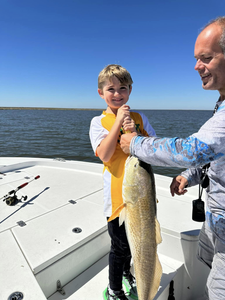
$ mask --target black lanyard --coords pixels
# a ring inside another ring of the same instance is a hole
[[[205,216],[204,203],[201,198],[203,190],[203,188],[204,188],[208,187],[209,183],[209,179],[207,173],[210,166],[210,163],[204,165],[201,170],[201,174],[199,186],[199,197],[197,200],[193,200],[192,202],[193,204],[192,215],[192,219],[195,221],[200,222],[204,222],[205,220]],[[217,103],[214,109],[213,114],[214,115],[217,110],[219,106],[218,103]]]
[[[199,185],[199,197],[201,198],[202,192],[202,190],[200,195],[200,187],[204,188],[208,187],[209,183],[209,179],[207,173],[210,166],[210,163],[207,164],[202,167],[201,181]],[[216,102],[215,108],[214,108],[212,116],[214,116],[214,115],[216,112],[219,106],[218,102],[217,104]]]

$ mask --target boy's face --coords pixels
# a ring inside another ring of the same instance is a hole
[[[118,109],[119,108],[124,104],[126,104],[129,98],[132,89],[132,85],[129,89],[129,85],[121,85],[120,81],[114,76],[111,81],[107,81],[103,88],[103,90],[99,89],[98,90],[100,97],[104,99],[107,104],[113,111]]]

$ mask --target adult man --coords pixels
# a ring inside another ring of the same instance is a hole
[[[208,292],[208,296],[210,300],[218,300],[225,299],[225,189],[225,81],[225,17],[220,17],[209,23],[201,32],[197,38],[195,45],[195,57],[197,61],[194,69],[198,71],[202,81],[202,87],[207,90],[219,90],[220,97],[217,102],[215,114],[202,126],[198,132],[185,139],[173,138],[161,138],[136,136],[135,133],[121,136],[121,147],[125,153],[129,152],[144,161],[153,165],[163,166],[184,167],[190,168],[174,179],[171,184],[171,195],[175,193],[179,195],[184,194],[186,185],[191,186],[199,184],[202,171],[202,166],[210,162],[210,167],[208,171],[209,185],[207,188],[207,196],[206,221],[203,226],[200,235],[198,258],[203,262],[208,265],[211,269],[207,282]]]

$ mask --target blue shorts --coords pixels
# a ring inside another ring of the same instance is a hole
[[[206,264],[211,269],[207,281],[207,285],[206,290],[207,296],[209,300],[225,300],[225,243],[218,239],[214,233],[211,230],[206,221],[202,227],[199,238],[199,242],[198,259],[202,262]]]

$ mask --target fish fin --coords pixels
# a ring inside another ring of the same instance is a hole
[[[120,213],[119,220],[119,226],[121,226],[125,220],[126,213],[125,204],[124,206]]]
[[[120,213],[123,209],[125,206],[125,205],[123,202],[113,213],[109,219],[108,218],[108,222],[109,222],[113,220],[117,217],[119,217]]]
[[[156,253],[156,261],[154,273],[153,282],[152,280],[153,283],[149,297],[149,299],[153,299],[158,291],[159,288],[162,275],[162,267],[160,262],[159,259],[158,255]]]
[[[156,234],[156,243],[159,244],[162,242],[161,232],[160,229],[160,225],[157,219],[158,218],[155,218],[155,222]]]

